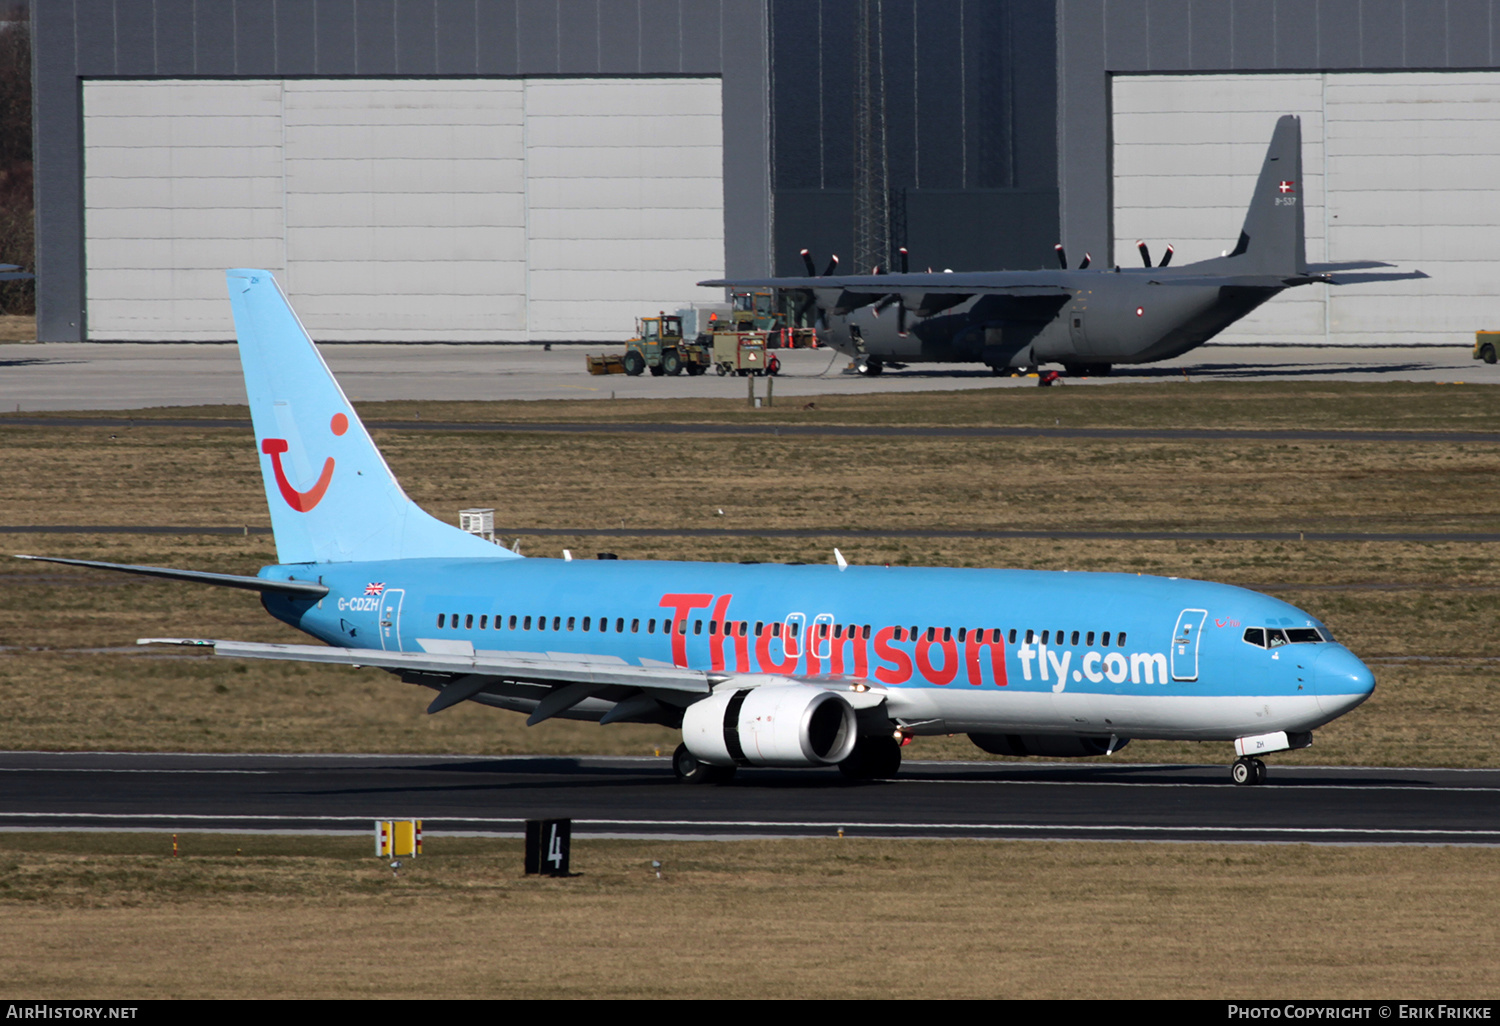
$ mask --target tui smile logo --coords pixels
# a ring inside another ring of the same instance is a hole
[[[265,438],[262,443],[262,452],[271,457],[274,476],[281,494],[290,507],[300,512],[308,512],[317,506],[324,496],[331,481],[335,465],[334,457],[327,457],[317,481],[307,491],[299,491],[289,481],[281,461],[281,454],[288,451],[289,447],[287,440],[279,438]],[[348,418],[344,413],[337,413],[331,419],[330,428],[335,436],[341,436],[348,430]]]

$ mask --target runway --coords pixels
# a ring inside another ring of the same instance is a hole
[[[1500,845],[1500,770],[1292,767],[1271,766],[1270,783],[1261,787],[1233,787],[1224,765],[907,762],[896,781],[850,785],[836,771],[744,770],[726,787],[691,787],[676,783],[666,757],[228,755],[0,752],[0,829],[366,833],[376,818],[421,818],[426,834],[465,833],[519,835],[527,818],[570,817],[576,836],[693,839],[867,837],[1339,844]]]

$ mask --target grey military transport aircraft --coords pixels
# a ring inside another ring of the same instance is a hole
[[[1374,261],[1308,264],[1305,257],[1300,118],[1285,114],[1277,122],[1239,239],[1222,257],[1171,267],[1172,247],[1154,268],[1147,245],[1138,243],[1144,267],[1088,270],[1088,255],[1070,271],[1061,244],[1056,247],[1060,270],[908,273],[903,249],[901,273],[839,276],[835,256],[820,277],[807,250],[802,253],[808,276],[704,281],[700,285],[746,290],[772,288],[789,292],[803,310],[815,305],[820,340],[858,359],[860,372],[872,374],[913,363],[983,362],[998,374],[1059,363],[1072,375],[1105,374],[1115,364],[1148,363],[1172,358],[1197,347],[1286,288],[1319,282],[1335,285],[1428,277],[1422,272],[1368,272],[1391,264]]]

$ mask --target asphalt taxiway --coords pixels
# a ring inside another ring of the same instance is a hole
[[[591,376],[585,369],[586,353],[623,350],[619,344],[607,345],[366,344],[348,343],[320,347],[347,394],[355,403],[394,400],[612,399],[694,397],[747,398],[746,380],[715,375],[667,377]],[[237,351],[232,344],[0,343],[0,412],[23,412],[246,404]],[[1228,346],[1211,343],[1176,359],[1143,366],[1121,366],[1108,378],[1064,379],[1065,386],[1099,386],[1122,381],[1243,380],[1324,380],[1500,383],[1500,367],[1474,361],[1468,344],[1438,347],[1367,347]],[[1034,377],[997,377],[981,365],[918,365],[872,377],[843,373],[850,359],[828,349],[778,351],[784,369],[773,385],[778,401],[824,395],[1036,386]],[[759,379],[755,392],[764,398],[768,382]]]
[[[577,836],[689,838],[810,837],[891,837],[1346,844],[1500,845],[1500,770],[1272,766],[1268,785],[1234,787],[1225,766],[908,761],[894,781],[851,785],[834,770],[742,770],[730,785],[716,787],[678,785],[666,757],[230,755],[0,752],[0,829],[367,832],[376,818],[421,818],[428,833],[519,834],[528,818],[570,817]]]

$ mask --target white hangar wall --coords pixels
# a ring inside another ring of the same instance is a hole
[[[1493,188],[1500,171],[1500,71],[1115,76],[1112,85],[1115,262],[1138,267],[1137,239],[1147,240],[1156,259],[1168,243],[1176,245],[1175,264],[1216,256],[1234,244],[1277,117],[1289,113],[1301,115],[1307,251],[1309,262],[1381,260],[1431,274],[1428,280],[1341,286],[1308,285],[1285,292],[1216,338],[1216,342],[1369,345],[1471,345],[1474,330],[1500,325],[1500,194]]]
[[[695,281],[724,273],[722,100],[719,78],[322,80],[91,80],[84,82],[85,260],[90,339],[215,340],[233,337],[222,270],[256,265],[276,271],[314,338],[329,341],[487,341],[624,339],[644,312],[680,307],[703,296]]]

